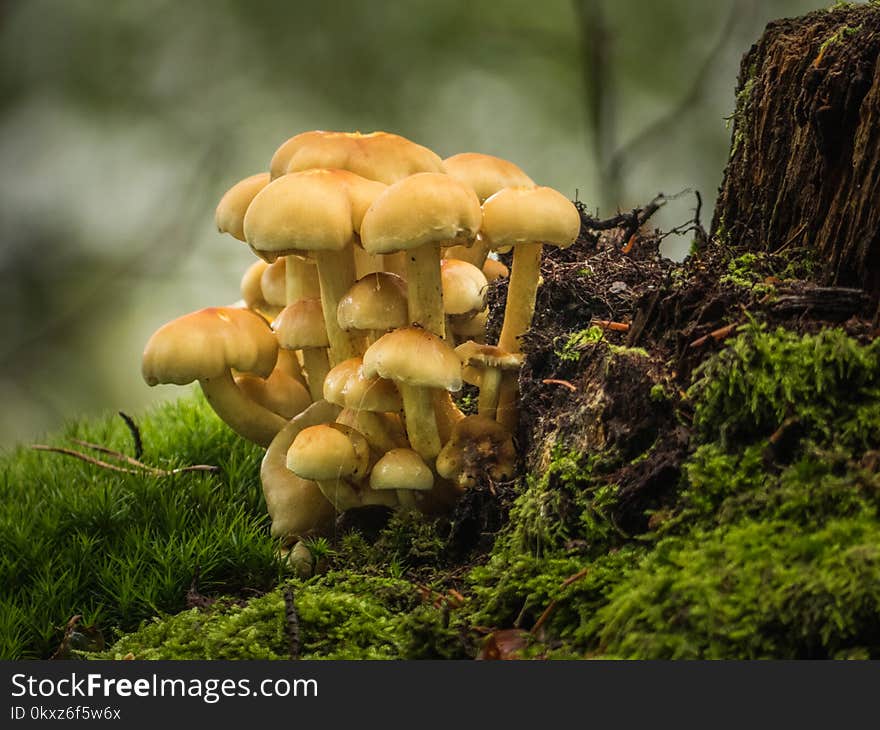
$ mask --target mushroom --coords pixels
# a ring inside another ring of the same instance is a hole
[[[254,198],[245,217],[244,229],[248,242],[261,258],[271,261],[280,256],[309,252],[316,261],[321,300],[333,364],[360,353],[358,347],[348,334],[339,328],[336,313],[339,301],[355,280],[355,267],[352,247],[368,205],[386,188],[383,184],[368,180],[345,170],[312,169],[279,177],[269,184]]]
[[[370,474],[370,487],[374,490],[396,490],[398,500],[403,508],[416,509],[418,504],[412,492],[421,492],[431,490],[434,484],[434,475],[416,451],[406,448],[396,448],[390,450],[379,459],[373,467]]]
[[[458,321],[450,321],[449,326],[451,331],[454,336],[459,339],[471,339],[480,343],[485,341],[489,313],[487,308],[469,319]]]
[[[480,392],[478,402],[478,414],[491,419],[495,418],[500,388],[503,376],[511,372],[518,373],[523,361],[523,356],[518,353],[508,353],[495,346],[480,344],[473,341],[468,341],[456,347],[456,353],[461,360],[463,366],[477,369],[480,373],[479,378]]]
[[[281,307],[270,305],[264,297],[262,286],[262,276],[268,265],[265,261],[257,260],[247,269],[241,279],[240,290],[245,306],[250,309],[262,315],[269,320],[275,317],[280,311]]]
[[[318,401],[287,423],[271,442],[262,460],[260,472],[262,488],[271,522],[271,535],[282,540],[283,544],[290,544],[309,535],[324,532],[331,526],[335,511],[316,483],[298,476],[286,467],[287,453],[296,435],[306,427],[332,422],[338,412],[339,408],[323,401]]]
[[[468,262],[456,259],[441,259],[441,279],[444,311],[447,318],[447,329],[451,323],[471,319],[486,308],[486,300],[488,289],[488,282],[480,269]],[[447,339],[453,340],[451,333],[447,333]]]
[[[464,417],[455,427],[451,437],[436,459],[436,470],[440,476],[454,481],[462,488],[470,488],[476,486],[481,475],[486,474],[494,481],[503,481],[512,478],[515,470],[516,454],[510,432],[493,420],[481,415]]]
[[[370,447],[364,436],[354,429],[337,423],[330,423],[305,428],[296,435],[287,453],[287,467],[301,477],[313,480],[338,512],[368,504],[383,504],[394,507],[397,503],[396,495],[379,493],[368,495],[366,501],[352,483],[362,480],[368,475],[371,463]]]
[[[286,424],[285,419],[246,397],[234,382],[231,369],[267,378],[273,370],[277,359],[278,344],[265,320],[249,310],[230,307],[211,307],[187,314],[160,327],[150,338],[143,353],[142,370],[144,380],[152,386],[162,383],[187,384],[198,380],[207,400],[219,417],[243,437],[265,447]]]
[[[323,310],[319,299],[303,299],[284,308],[271,325],[277,335],[280,347],[289,350],[300,350],[303,358],[303,365],[312,399],[316,401],[321,400],[323,395],[323,383],[329,368],[327,353],[329,342],[324,323]]]
[[[348,170],[368,179],[390,184],[419,172],[443,172],[443,162],[434,152],[399,135],[378,131],[366,134],[317,130],[299,134],[285,141],[276,151],[270,163],[270,171],[272,180],[288,173],[317,168]]]
[[[444,167],[447,174],[473,189],[482,203],[501,189],[511,187],[532,187],[536,184],[523,170],[510,161],[490,155],[479,153],[467,152],[454,155],[444,160]],[[484,265],[489,249],[488,242],[479,236],[471,248],[458,247],[448,252],[448,256],[463,260],[480,267]]]
[[[234,380],[239,389],[250,399],[282,417],[287,421],[302,412],[311,404],[313,400],[304,384],[289,374],[284,367],[277,364],[275,368],[266,379],[247,373],[234,375]]]
[[[354,428],[365,436],[368,442],[380,453],[406,444],[404,435],[401,444],[397,426],[385,414],[399,412],[402,408],[401,397],[393,382],[379,377],[366,378],[363,373],[362,358],[356,357],[343,362],[331,369],[324,380],[323,393],[325,400],[345,409],[336,420]]]
[[[446,175],[435,173],[418,173],[389,186],[373,203],[364,216],[361,228],[361,242],[368,252],[388,255],[398,251],[407,251],[406,276],[408,291],[408,310],[410,323],[419,325],[441,337],[445,336],[445,324],[441,293],[440,246],[472,243],[480,226],[481,214],[478,199],[472,190]]]
[[[520,352],[520,338],[529,329],[533,315],[540,272],[540,262],[543,244],[547,243],[564,248],[576,241],[580,228],[580,216],[575,206],[559,192],[547,187],[515,187],[502,189],[483,203],[483,219],[482,234],[492,247],[514,245],[513,263],[508,288],[504,319],[498,345],[504,351],[514,353]],[[508,378],[499,391],[498,420],[513,430],[516,420],[517,382]]]
[[[482,271],[489,283],[502,278],[508,278],[509,274],[509,270],[507,266],[496,259],[490,257],[485,260],[482,267]]]
[[[340,327],[347,331],[358,331],[369,336],[370,344],[388,331],[408,324],[407,301],[407,289],[405,281],[395,274],[384,272],[375,272],[362,277],[348,290],[339,303],[337,311],[337,319]]]
[[[269,183],[270,177],[268,173],[258,173],[242,180],[229,189],[222,197],[215,211],[215,222],[220,232],[229,234],[241,241],[245,241],[243,222],[247,209],[258,192]]]
[[[269,306],[275,309],[279,310],[287,305],[286,286],[287,288],[286,273],[286,267],[287,259],[292,257],[288,257],[278,259],[270,264],[268,264],[261,274],[260,281],[263,297]]]
[[[432,389],[456,391],[461,388],[460,362],[452,347],[446,342],[427,330],[417,327],[406,327],[394,331],[383,336],[368,348],[363,359],[363,374],[369,378],[377,375],[395,382],[402,396],[407,434],[411,445],[425,461],[430,463],[436,456],[441,446],[432,399]]]

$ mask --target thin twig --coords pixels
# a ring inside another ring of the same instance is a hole
[[[101,445],[77,439],[71,439],[75,444],[97,451],[129,464],[148,471],[161,472],[162,470],[145,464],[139,460],[117,451],[108,448]]]
[[[180,473],[201,471],[210,472],[216,472],[220,471],[219,467],[210,465],[196,465],[165,470],[139,463],[138,468],[132,469],[103,461],[74,450],[61,447],[53,447],[41,444],[33,444],[29,447],[35,450],[56,453],[72,457],[105,469],[118,472],[132,474],[142,474],[146,471],[156,476],[172,476]]]
[[[535,623],[530,632],[534,636],[535,636],[557,605],[557,599],[552,599]],[[561,590],[569,586],[575,582],[585,577],[590,570],[589,566],[584,568],[580,571],[570,576],[561,584],[560,589]]]
[[[573,384],[566,380],[548,378],[541,381],[544,384],[551,384],[560,385],[567,388],[573,392],[577,392],[577,388]]]
[[[140,431],[137,425],[132,417],[122,411],[118,411],[118,415],[122,418],[131,433],[134,443],[135,458],[140,460],[143,455],[143,444]]]

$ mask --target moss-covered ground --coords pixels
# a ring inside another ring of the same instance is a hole
[[[559,444],[548,472],[522,477],[508,520],[487,552],[474,551],[463,560],[451,549],[449,523],[400,514],[372,541],[355,532],[319,545],[326,571],[309,579],[286,579],[297,612],[302,658],[469,658],[486,652],[489,645],[506,656],[561,658],[849,658],[880,657],[880,476],[878,472],[880,433],[880,344],[861,344],[836,328],[809,335],[752,324],[696,370],[681,411],[694,431],[694,446],[684,465],[672,505],[650,516],[648,532],[625,535],[610,518],[617,495],[602,454],[581,455]],[[243,603],[232,599],[150,619],[99,656],[157,658],[288,658],[289,632],[282,586]]]

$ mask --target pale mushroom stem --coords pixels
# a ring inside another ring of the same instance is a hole
[[[406,278],[406,253],[402,251],[390,254],[385,254],[382,256],[383,262],[383,270],[397,275],[404,279]]]
[[[321,294],[315,265],[296,256],[291,255],[286,257],[285,265],[286,287],[286,304],[292,304],[302,299],[318,298]]]
[[[317,480],[316,482],[320,490],[337,512],[343,512],[349,509],[360,507],[362,503],[358,494],[354,488],[345,479],[339,478],[335,480]]]
[[[408,313],[410,322],[432,332],[441,338],[445,338],[445,314],[443,310],[440,259],[440,247],[434,244],[427,244],[407,251],[406,274],[408,290]]]
[[[498,344],[499,348],[511,353],[521,353],[520,337],[528,331],[533,317],[540,271],[540,263],[543,245],[539,242],[515,245],[514,250],[512,269],[510,277],[503,325]]]
[[[328,360],[327,351],[325,348],[305,348],[301,351],[303,358],[303,366],[307,374],[309,390],[313,401],[317,402],[323,398],[323,383],[330,368]]]
[[[353,338],[350,334],[339,327],[337,316],[338,303],[355,281],[356,277],[353,249],[347,245],[342,251],[315,251],[314,255],[316,260],[322,306],[327,333],[330,345],[330,354],[331,364],[334,365],[360,354]]]
[[[288,423],[285,419],[246,397],[236,385],[230,371],[226,370],[222,375],[212,378],[203,378],[198,381],[208,401],[215,413],[237,433],[246,439],[267,448],[275,436]]]
[[[276,364],[276,368],[293,378],[305,386],[307,381],[304,375],[299,361],[296,356],[293,350],[279,349],[278,354],[278,358]]]
[[[495,420],[513,434],[516,430],[518,421],[518,371],[508,371],[502,375]]]
[[[449,391],[442,389],[438,389],[434,391],[433,401],[438,431],[442,443],[446,443],[449,439],[456,424],[465,417],[464,415],[454,402]]]
[[[478,402],[478,414],[495,420],[498,405],[500,388],[502,381],[502,372],[500,368],[488,368],[484,370],[481,381]]]
[[[351,423],[345,423],[359,431],[378,452],[385,453],[393,449],[405,447],[406,443],[399,443],[387,425],[382,416],[374,412],[362,410],[356,410]]]
[[[407,434],[411,447],[430,465],[440,451],[441,445],[433,403],[432,392],[430,388],[409,385],[404,383],[397,383],[403,400]]]
[[[383,257],[378,254],[371,254],[359,246],[354,246],[353,250],[355,259],[356,277],[359,279],[371,273],[379,272],[383,271]]]

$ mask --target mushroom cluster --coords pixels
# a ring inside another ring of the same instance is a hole
[[[326,530],[336,512],[367,505],[441,513],[484,475],[499,481],[511,477],[516,456],[511,436],[516,424],[521,337],[531,326],[543,245],[570,246],[579,233],[580,217],[574,205],[561,192],[538,185],[512,162],[481,153],[460,153],[444,160],[425,147],[395,134],[311,131],[294,136],[277,149],[266,172],[246,177],[224,194],[215,212],[218,229],[246,243],[258,257],[241,278],[241,300],[233,305],[203,309],[165,324],[149,339],[143,357],[143,375],[148,384],[198,382],[216,413],[241,436],[267,448],[260,471],[273,534],[287,542]],[[490,252],[514,249],[503,325],[498,343],[486,343],[487,283],[509,272]],[[451,396],[465,381],[479,387],[478,415],[464,416]]]

